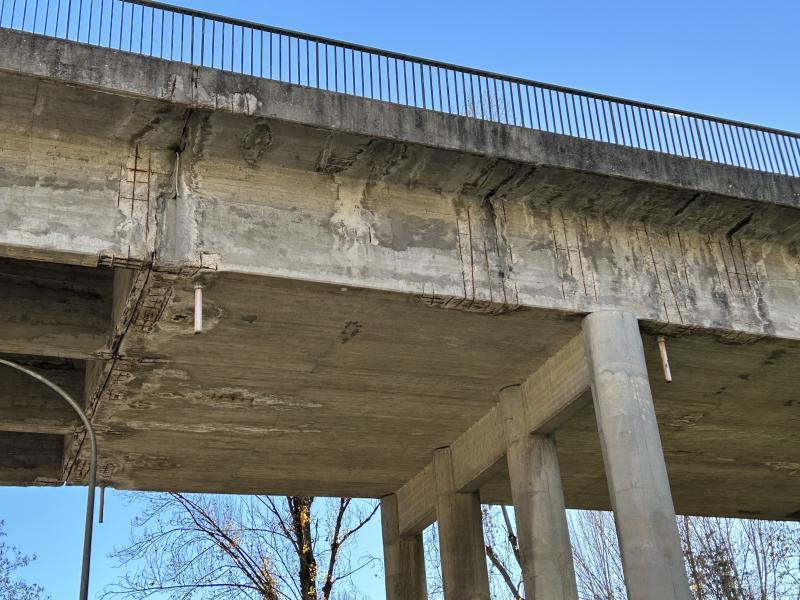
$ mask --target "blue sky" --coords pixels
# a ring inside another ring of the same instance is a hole
[[[563,0],[544,2],[538,0],[498,2],[407,0],[401,3],[354,1],[293,1],[249,2],[230,0],[192,0],[178,4],[251,20],[454,63],[786,129],[800,132],[800,50],[800,3],[796,0],[730,1],[674,0],[668,2]],[[0,489],[0,519],[5,519],[9,541],[40,557],[26,572],[28,579],[42,583],[55,600],[77,597],[85,490],[70,488]],[[107,493],[107,523],[96,528],[92,588],[96,592],[118,575],[107,555],[113,546],[125,543],[137,504],[128,502],[126,494]],[[383,600],[382,579],[365,571],[357,584],[375,600]],[[380,554],[379,523],[376,519],[363,537],[363,553]]]

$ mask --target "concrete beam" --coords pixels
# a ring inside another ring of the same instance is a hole
[[[0,485],[53,485],[61,482],[61,471],[64,446],[64,435],[58,435],[0,431]]]
[[[397,498],[392,494],[381,499],[381,522],[382,526],[386,596],[386,600],[427,600],[427,589],[423,539],[421,533],[409,535],[400,535],[399,526]]]
[[[587,359],[590,364],[595,411],[608,484],[620,543],[626,589],[631,600],[687,600],[691,598],[671,493],[652,398],[638,323],[633,315],[615,310],[587,315],[583,324]]]
[[[63,81],[120,95],[162,100],[195,108],[228,111],[256,117],[269,117],[321,128],[457,151],[583,171],[601,172],[614,177],[627,178],[735,197],[800,206],[800,190],[797,179],[592,141],[423,110],[247,76],[101,48],[87,46],[4,29],[0,38],[0,70]],[[91,68],[100,63],[104,69]]]
[[[562,486],[555,441],[552,435],[530,434],[525,419],[525,404],[522,390],[518,385],[503,389],[500,395],[500,406],[503,414],[505,437],[508,445],[507,460],[517,527],[525,592],[527,598],[545,598],[555,600],[578,600],[577,589]]]
[[[652,153],[412,109],[6,31],[0,34],[0,86],[0,128],[8,131],[0,158],[0,215],[15,226],[0,232],[0,255],[92,264],[126,263],[137,267],[151,260],[170,269],[209,267],[217,270],[405,293],[433,306],[494,313],[523,306],[585,314],[615,306],[646,320],[677,327],[707,328],[800,339],[794,300],[799,294],[797,251],[799,235],[797,180]],[[79,118],[65,121],[61,115],[77,110]],[[104,69],[86,69],[99,59]]]
[[[75,431],[79,426],[79,419],[73,410],[61,397],[38,381],[23,373],[0,365],[0,431],[49,434],[66,434]],[[7,358],[40,372],[70,394],[79,402],[83,402],[83,362],[66,359],[51,359],[12,356]]]
[[[589,388],[589,373],[586,366],[582,335],[574,338],[550,358],[521,385],[524,402],[524,428],[530,433],[546,434],[552,432],[556,426],[583,407],[582,399]],[[452,443],[449,450],[452,458],[453,481],[456,490],[463,492],[476,491],[502,468],[507,449],[501,408],[496,404],[485,416]],[[435,480],[434,469],[431,463],[397,491],[401,533],[420,531],[432,522],[434,516]]]
[[[153,326],[155,315],[160,315],[163,310],[164,302],[169,296],[169,289],[159,285],[148,287],[151,272],[149,267],[141,269],[116,268],[113,274],[113,297],[107,322],[105,348],[101,357],[86,362],[83,395],[86,404],[85,411],[94,423],[103,398],[114,384],[128,375],[119,363],[125,337],[131,326],[137,323],[141,327]],[[63,476],[65,480],[82,480],[88,467],[88,454],[85,431],[81,430],[70,438],[65,450]],[[145,291],[155,286],[157,291],[148,296]]]
[[[489,584],[483,532],[480,498],[477,492],[462,493],[455,489],[452,457],[449,447],[435,450],[433,460],[437,492],[436,507],[444,596],[445,600],[490,600]]]
[[[104,347],[111,306],[110,274],[107,270],[51,264],[41,262],[0,259],[0,328],[0,352],[12,354],[82,358],[92,357]]]

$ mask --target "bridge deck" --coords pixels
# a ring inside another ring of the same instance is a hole
[[[800,322],[797,316],[800,180],[794,177],[450,115],[4,30],[0,32],[0,255],[0,350],[54,373],[73,391],[84,389],[100,438],[102,483],[129,488],[379,496],[396,490],[429,463],[433,449],[451,443],[494,406],[499,388],[522,381],[578,333],[581,315],[608,307],[629,310],[642,320],[654,395],[676,508],[685,513],[797,517],[800,484],[797,387]],[[11,484],[82,482],[86,461],[73,420],[27,382],[3,378],[0,480]],[[560,426],[557,435],[567,503],[579,507],[606,507],[608,500],[591,406]],[[204,284],[206,331],[197,337],[191,331],[193,286]],[[675,383],[662,383],[655,334],[667,334]],[[501,471],[481,489],[486,501],[508,501],[507,475]]]

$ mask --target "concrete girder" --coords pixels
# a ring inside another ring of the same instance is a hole
[[[589,401],[585,394],[589,388],[589,374],[585,359],[582,335],[578,335],[551,357],[522,384],[523,411],[521,427],[531,433],[546,434],[554,431],[555,425]],[[454,489],[460,492],[476,491],[502,467],[507,451],[502,412],[499,405],[495,405],[481,420],[454,441],[449,447]],[[411,533],[421,531],[435,519],[435,474],[432,462],[397,491],[399,510],[399,525],[401,533]]]

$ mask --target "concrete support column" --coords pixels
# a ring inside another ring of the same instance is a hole
[[[479,493],[460,493],[455,490],[452,468],[451,453],[449,447],[434,451],[434,466],[437,497],[436,504],[442,573],[445,600],[490,600],[489,586]]]
[[[630,600],[687,600],[691,598],[652,398],[637,319],[629,313],[610,311],[591,314],[583,320],[583,329],[591,376],[594,405],[610,494],[622,556],[626,588]]]
[[[522,565],[525,597],[531,600],[577,600],[578,596],[564,500],[555,442],[552,436],[529,434],[522,391],[519,385],[502,390],[500,397],[500,404],[503,416],[505,436],[508,444],[507,457]]]
[[[427,600],[427,588],[424,559],[423,539],[421,534],[409,535],[400,535],[398,505],[396,495],[392,494],[381,498],[381,516],[383,543],[386,594],[386,600]]]

